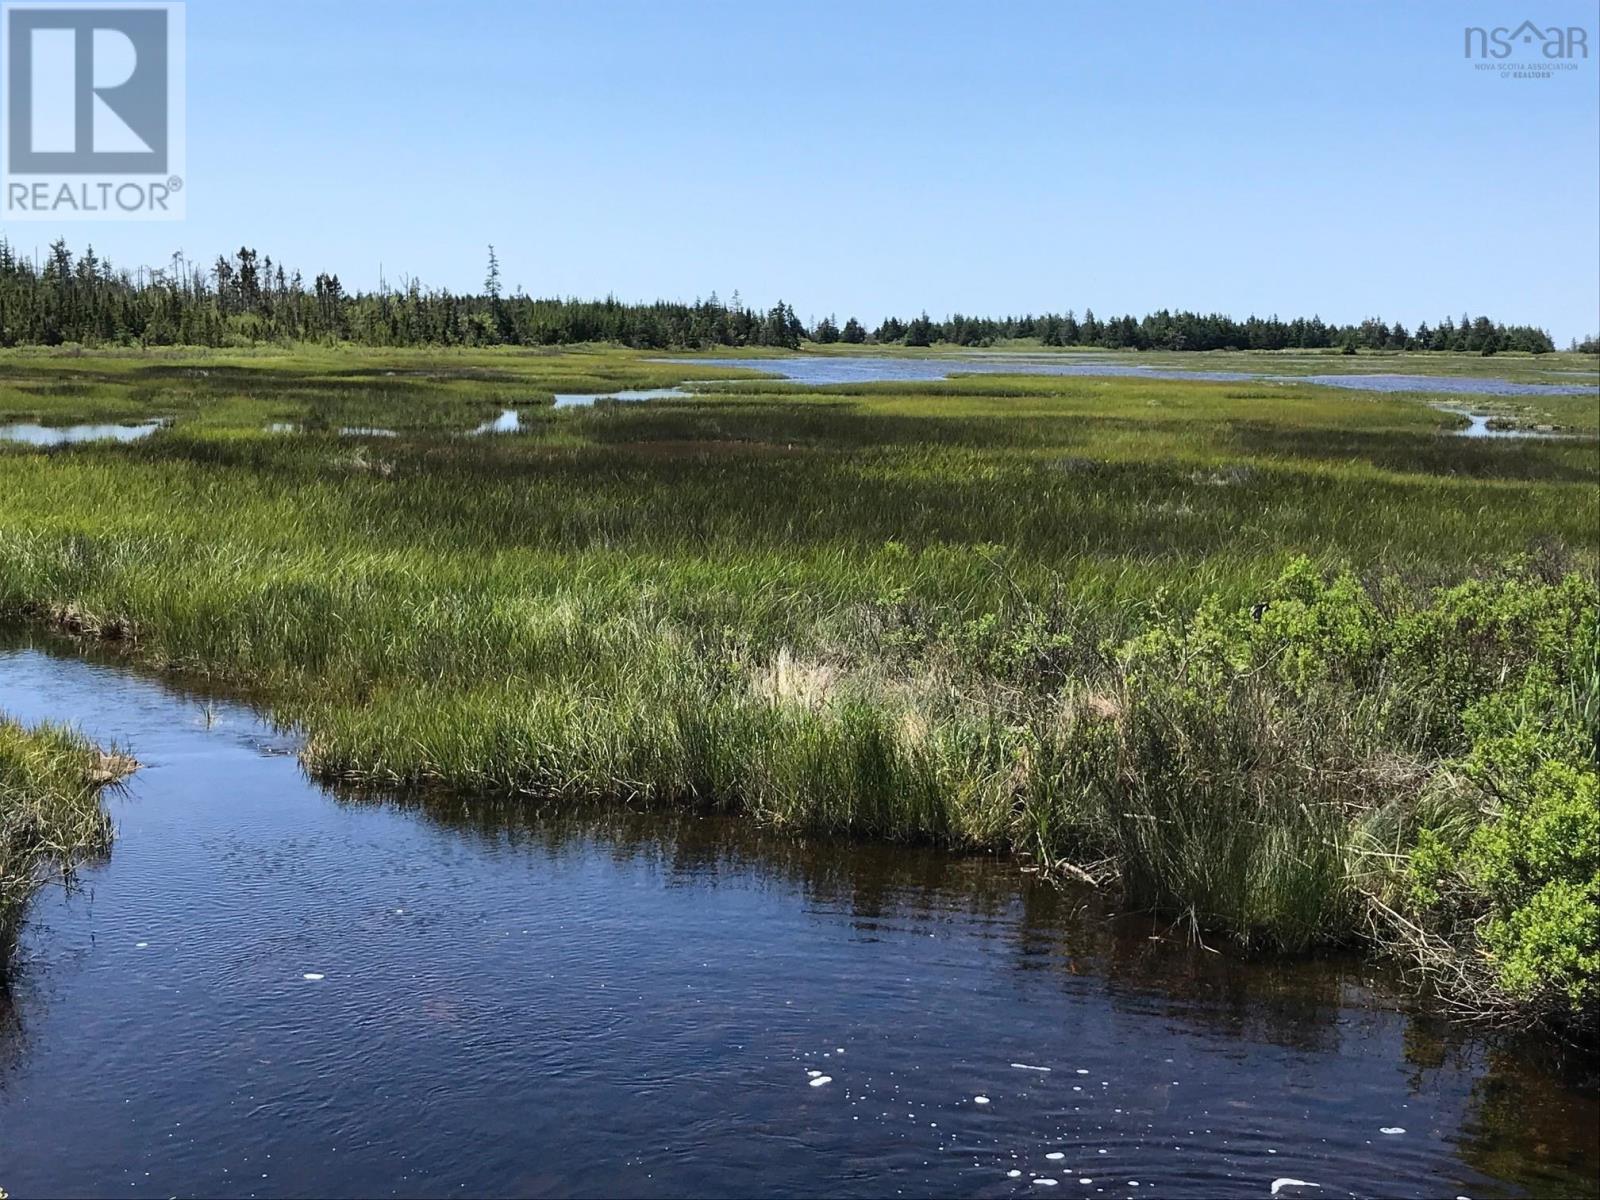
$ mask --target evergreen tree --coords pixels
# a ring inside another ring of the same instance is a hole
[[[925,310],[907,326],[903,336],[905,345],[909,347],[926,347],[932,344],[934,334],[933,325]]]
[[[501,271],[494,245],[488,244],[488,258],[484,289],[486,296],[492,301],[499,301],[501,294]]]
[[[647,348],[766,345],[795,349],[808,334],[790,306],[782,303],[765,313],[748,310],[736,292],[730,302],[625,304],[613,297],[586,301],[503,294],[499,259],[492,245],[482,293],[460,295],[407,280],[398,291],[383,282],[375,292],[350,294],[333,273],[317,273],[309,289],[300,273],[248,246],[216,259],[207,271],[176,253],[159,269],[120,270],[90,247],[76,258],[64,239],[56,239],[37,263],[0,238],[0,345],[58,345],[66,341],[95,345],[220,345],[229,339],[276,342],[349,340],[376,345],[560,344],[599,340]],[[910,324],[888,316],[872,336],[882,343],[989,345],[1000,339],[1037,336],[1048,345],[1087,345],[1170,350],[1358,348],[1547,353],[1555,348],[1546,330],[1463,315],[1408,334],[1403,324],[1371,317],[1357,325],[1330,325],[1319,318],[1246,317],[1161,309],[1136,320],[1130,313],[1103,323],[1087,309],[1080,324],[1073,314],[993,318],[958,313],[937,323],[924,312]],[[865,326],[851,317],[841,331],[831,315],[816,323],[815,340],[859,344],[869,339]]]

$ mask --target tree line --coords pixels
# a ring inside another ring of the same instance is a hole
[[[18,254],[0,238],[0,345],[239,345],[296,341],[351,342],[370,346],[547,345],[599,341],[650,349],[758,346],[798,349],[800,342],[982,347],[1014,339],[1036,339],[1045,345],[1148,350],[1448,350],[1492,354],[1506,349],[1542,353],[1555,349],[1548,332],[1529,325],[1509,325],[1466,314],[1411,329],[1373,317],[1350,326],[1326,323],[1316,316],[1290,320],[1165,311],[1100,319],[1090,310],[995,318],[954,315],[946,319],[889,317],[870,330],[852,315],[841,326],[831,314],[808,325],[782,300],[769,309],[749,308],[736,293],[726,304],[715,295],[693,302],[628,303],[615,299],[537,298],[502,288],[499,261],[491,245],[483,288],[475,294],[428,288],[413,280],[368,291],[348,291],[336,274],[318,273],[311,280],[249,247],[202,265],[177,254],[162,268],[121,269],[89,248],[76,257],[62,239],[52,243],[41,262]]]
[[[1282,319],[1277,316],[1237,319],[1222,314],[1161,310],[1138,318],[1128,315],[1100,319],[1088,308],[1080,320],[1073,311],[997,319],[957,316],[934,322],[924,313],[909,321],[889,318],[874,333],[875,340],[923,347],[938,342],[964,346],[985,346],[1012,338],[1037,338],[1043,345],[1123,349],[1183,351],[1224,350],[1434,350],[1492,354],[1507,350],[1546,353],[1556,349],[1548,332],[1535,326],[1505,324],[1464,312],[1458,320],[1447,315],[1434,326],[1422,321],[1414,330],[1374,317],[1348,326],[1325,322],[1319,317]]]

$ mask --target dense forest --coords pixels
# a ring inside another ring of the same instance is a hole
[[[798,347],[803,340],[825,343],[985,346],[1013,339],[1036,339],[1044,345],[1159,350],[1385,349],[1548,352],[1555,347],[1545,330],[1463,315],[1412,329],[1374,317],[1351,325],[1328,324],[1318,317],[1286,319],[1161,311],[1142,316],[1098,317],[1090,310],[1007,317],[887,318],[870,330],[853,316],[840,325],[831,314],[807,325],[781,300],[769,310],[749,309],[736,292],[726,304],[715,295],[691,303],[538,298],[502,289],[500,265],[491,245],[483,290],[472,295],[427,288],[414,281],[370,291],[347,291],[336,274],[317,273],[308,286],[302,274],[248,247],[203,267],[178,254],[163,268],[118,269],[90,248],[77,257],[58,239],[38,263],[0,239],[0,345],[238,345],[298,341],[349,342],[377,346],[440,345],[544,345],[601,341],[654,349],[730,346]],[[1595,350],[1593,337],[1577,348]]]

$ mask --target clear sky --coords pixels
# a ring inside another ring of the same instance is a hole
[[[205,260],[247,244],[305,271],[335,270],[350,287],[410,276],[453,289],[481,287],[486,242],[497,245],[506,284],[535,293],[690,299],[713,291],[763,305],[784,298],[803,316],[1022,312],[1092,307],[1100,314],[1162,307],[1429,322],[1464,310],[1546,326],[1559,341],[1600,329],[1600,32],[1594,3],[976,3],[696,3],[514,0],[191,0],[188,6],[188,217],[184,223],[20,224],[5,231],[24,252],[62,234],[128,265],[164,262],[177,247]],[[1586,25],[1591,57],[1562,78],[1518,81],[1474,70],[1463,56],[1463,26],[1522,23]]]

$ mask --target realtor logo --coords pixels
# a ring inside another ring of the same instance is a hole
[[[4,117],[0,130],[3,137],[4,201],[0,214],[9,219],[173,219],[183,216],[183,7],[182,3],[86,4],[6,3],[3,12]]]

